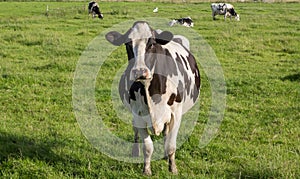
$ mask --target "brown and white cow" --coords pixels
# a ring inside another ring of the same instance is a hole
[[[112,31],[106,34],[106,38],[111,44],[119,46],[125,43],[128,59],[128,65],[119,82],[119,93],[122,101],[131,111],[133,115],[133,127],[135,136],[134,138],[133,153],[134,157],[139,155],[139,136],[141,137],[143,145],[144,163],[143,174],[151,175],[150,161],[153,150],[153,144],[148,129],[150,129],[151,133],[157,135],[164,134],[164,140],[165,156],[168,157],[169,165],[169,170],[173,173],[177,173],[177,168],[175,162],[176,140],[181,120],[182,115],[190,109],[195,103],[199,95],[200,85],[200,74],[194,57],[187,48],[177,41],[173,41],[173,34],[168,31],[157,31],[152,29],[146,21],[136,21],[133,25],[124,35],[118,32]]]

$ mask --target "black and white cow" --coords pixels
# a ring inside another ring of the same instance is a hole
[[[178,19],[174,19],[168,23],[170,24],[168,25],[172,26],[176,24],[178,24],[188,27],[193,27],[194,25],[193,20],[189,17],[186,17]]]
[[[233,5],[226,3],[212,3],[211,6],[213,20],[215,20],[215,16],[218,15],[224,15],[224,19],[225,21],[227,17],[230,17],[231,20],[231,17],[235,17],[235,18],[238,22],[240,19],[239,13],[238,15],[234,9]]]
[[[168,31],[157,31],[152,29],[146,21],[136,21],[133,25],[124,35],[116,31],[112,31],[106,34],[106,39],[114,45],[119,46],[125,43],[128,59],[128,65],[119,82],[119,93],[122,101],[131,111],[133,115],[133,125],[134,135],[133,156],[139,156],[139,137],[141,137],[143,145],[144,163],[144,174],[151,175],[150,161],[153,150],[153,144],[148,129],[155,135],[164,134],[165,147],[165,156],[168,157],[169,165],[169,170],[173,173],[177,173],[177,168],[175,162],[176,140],[181,120],[182,115],[188,111],[195,103],[200,93],[200,74],[194,57],[187,48],[178,41],[173,41],[173,34]]]
[[[89,1],[88,8],[89,14],[92,14],[93,19],[97,14],[98,18],[103,19],[103,15],[100,11],[100,8],[97,2],[93,1],[91,1],[90,3]]]

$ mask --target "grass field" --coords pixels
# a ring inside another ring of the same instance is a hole
[[[195,22],[193,29],[207,41],[214,51],[223,68],[227,91],[225,114],[217,135],[207,146],[199,149],[199,140],[208,118],[211,104],[211,90],[208,79],[201,66],[202,84],[200,102],[201,107],[196,127],[185,143],[178,149],[176,155],[179,172],[178,176],[170,175],[166,160],[152,161],[153,178],[300,178],[300,34],[299,3],[235,3],[234,5],[241,18],[241,22],[231,21],[224,22],[220,15],[216,21],[212,21],[209,3],[187,4],[123,2],[101,2],[101,8],[104,14],[104,20],[88,18],[84,2],[0,2],[0,8],[0,142],[0,178],[142,178],[142,164],[121,162],[101,153],[85,138],[75,117],[72,102],[72,85],[77,63],[82,53],[91,41],[105,30],[123,21],[152,17],[165,18],[169,19],[190,16]],[[115,73],[127,60],[124,46],[120,47],[112,53],[97,76],[95,93],[98,111],[112,133],[127,140],[134,140],[130,124],[126,124],[119,119],[112,108],[111,95],[111,84]],[[156,14],[152,14],[152,9],[157,6],[160,11]],[[47,17],[45,13],[47,4],[50,9]]]

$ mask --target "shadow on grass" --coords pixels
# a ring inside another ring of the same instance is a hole
[[[38,165],[39,161],[46,165],[54,167],[57,171],[65,173],[68,175],[82,175],[82,171],[70,170],[65,171],[63,169],[72,168],[76,165],[84,165],[82,161],[77,158],[76,157],[66,153],[55,153],[55,148],[62,148],[67,145],[62,141],[47,137],[44,140],[31,138],[30,137],[20,136],[3,132],[0,132],[0,166],[5,167],[3,168],[9,170],[14,173],[19,171],[11,171],[10,167],[17,167],[17,170],[25,170],[20,166],[15,166],[15,160],[20,160],[25,161],[29,159]],[[1,171],[0,174],[1,177]]]
[[[78,148],[71,146],[75,150],[71,151],[66,149],[70,143],[67,140],[51,138],[51,136],[42,139],[37,139],[24,136],[20,136],[0,131],[0,179],[1,177],[1,169],[5,170],[3,174],[11,174],[24,175],[30,178],[42,177],[43,178],[48,176],[48,172],[52,172],[59,173],[65,176],[84,178],[97,178],[102,175],[114,176],[117,173],[123,172],[126,177],[129,169],[134,170],[134,174],[140,174],[140,170],[141,166],[137,167],[135,166],[139,164],[134,164],[118,163],[120,162],[103,155],[95,149],[92,149],[88,146],[82,146]],[[23,168],[22,163],[27,166],[26,160],[30,159],[36,166],[35,171],[31,168]],[[64,152],[56,152],[60,147]],[[48,167],[52,168],[52,171],[48,171]],[[38,164],[41,162],[45,164],[42,165]],[[27,169],[29,173],[24,173]],[[23,160],[17,162],[14,160]],[[105,161],[105,163],[99,162],[101,161]],[[45,168],[38,168],[43,167]]]
[[[280,175],[277,171],[269,169],[258,169],[257,167],[257,170],[245,169],[240,170],[242,171],[229,172],[232,173],[227,176],[230,178],[249,179],[266,178],[280,178],[284,177]]]
[[[292,81],[296,81],[300,82],[300,73],[296,73],[298,74],[294,74],[286,76],[282,78],[280,78],[284,81],[288,80],[294,82]]]
[[[6,160],[10,157],[15,158],[21,158],[25,157],[41,159],[46,160],[58,160],[56,159],[60,158],[51,151],[51,147],[49,142],[38,142],[34,139],[28,138],[29,137],[18,136],[2,132],[0,132],[0,161],[1,163]]]

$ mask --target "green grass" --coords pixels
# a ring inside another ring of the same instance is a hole
[[[235,3],[234,5],[241,18],[241,22],[231,21],[224,22],[220,15],[216,21],[212,21],[209,3],[188,4],[117,2],[101,2],[101,8],[104,14],[104,20],[88,18],[83,2],[0,2],[0,9],[0,137],[0,178],[137,178],[141,177],[142,164],[127,163],[112,159],[99,151],[84,137],[76,120],[72,104],[72,89],[74,73],[81,54],[89,44],[97,35],[116,24],[137,18],[158,17],[169,19],[190,16],[195,22],[194,30],[200,34],[212,47],[222,66],[226,82],[227,91],[225,115],[217,135],[205,148],[199,148],[199,140],[209,115],[211,100],[211,93],[208,79],[201,66],[202,84],[200,103],[201,109],[197,124],[192,134],[176,153],[179,176],[173,176],[168,171],[167,161],[161,160],[152,162],[153,178],[296,178],[300,176],[300,44],[300,34],[299,3]],[[134,140],[130,125],[120,121],[112,108],[110,87],[113,80],[113,75],[127,60],[124,46],[120,47],[107,60],[98,74],[95,93],[98,111],[111,132],[120,137],[129,141]],[[50,7],[49,16],[45,16],[46,4]],[[159,13],[153,14],[152,9],[159,6]]]

